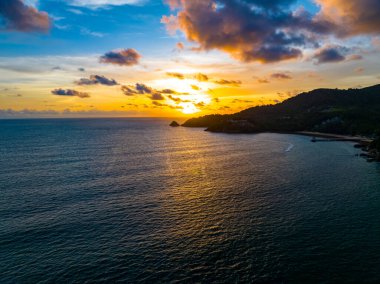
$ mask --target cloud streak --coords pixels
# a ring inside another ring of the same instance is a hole
[[[74,97],[85,98],[89,98],[90,96],[89,94],[85,92],[81,92],[71,89],[56,89],[51,91],[52,94],[58,96]]]
[[[217,80],[213,82],[220,85],[227,85],[231,86],[238,87],[242,84],[242,81],[238,80],[233,80],[219,79],[221,80]]]
[[[289,75],[285,73],[273,73],[272,75],[271,73],[271,78],[281,80],[289,80],[293,78]]]
[[[200,82],[205,82],[209,80],[209,77],[205,74],[201,73],[193,74],[185,74],[177,72],[167,72],[166,75],[170,77],[176,78],[180,80],[188,79],[192,79],[196,80]]]
[[[119,85],[118,82],[113,79],[109,79],[104,76],[96,75],[91,75],[89,79],[87,78],[82,78],[74,83],[78,84],[76,85],[99,85],[112,86]]]
[[[176,78],[180,80],[184,80],[185,79],[185,75],[181,73],[175,72],[167,72],[166,75],[170,77]]]
[[[70,5],[75,6],[81,7],[98,8],[110,6],[134,5],[140,5],[144,3],[146,1],[142,0],[66,0]]]
[[[50,110],[45,110],[25,109],[21,110],[7,109],[0,109],[0,118],[32,118],[39,117],[43,118],[66,117],[96,117],[94,118],[101,117],[122,117],[134,115],[140,115],[135,111],[113,111],[89,110],[78,111],[74,110],[66,109],[62,111]]]

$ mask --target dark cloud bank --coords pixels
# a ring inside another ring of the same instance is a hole
[[[335,62],[340,62],[346,60],[346,58],[344,54],[344,48],[338,47],[326,47],[316,52],[316,53],[313,58],[317,61],[315,62],[319,64]]]
[[[291,11],[290,7],[298,1],[294,0],[221,0],[217,1],[209,0],[166,0],[173,10],[177,11],[175,16],[165,17],[162,20],[172,32],[174,27],[182,31],[189,41],[199,44],[198,50],[210,50],[215,49],[223,51],[243,62],[257,61],[267,63],[299,58],[304,55],[302,50],[307,47],[319,50],[324,38],[331,36],[342,39],[356,35],[380,34],[380,0],[316,0],[322,9],[314,15],[301,8]],[[339,57],[335,54],[336,60],[329,61],[322,58],[320,62],[338,62]],[[319,61],[321,54],[315,59]]]

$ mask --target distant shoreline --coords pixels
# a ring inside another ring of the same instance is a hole
[[[226,132],[210,131],[206,129],[206,131],[213,133],[238,134],[249,134],[272,133],[281,134],[298,135],[312,137],[314,138],[310,142],[346,142],[357,143],[353,146],[362,150],[363,154],[357,155],[366,158],[368,162],[380,161],[380,151],[375,148],[370,146],[377,140],[368,137],[360,136],[341,135],[337,134],[326,133],[307,131],[275,131],[253,132],[248,133],[240,132]],[[205,128],[203,127],[195,127],[198,128]],[[316,139],[318,138],[324,138],[322,139]],[[183,127],[188,127],[187,125]]]
[[[298,132],[293,132],[293,134],[295,134],[319,138],[324,138],[329,139],[326,141],[332,141],[351,142],[355,142],[360,143],[364,145],[369,145],[374,140],[367,137],[356,136],[342,135],[326,133],[314,132],[304,131],[300,131]]]
[[[237,134],[253,134],[268,133],[287,134],[298,135],[319,138],[324,138],[328,141],[334,142],[332,141],[343,142],[355,142],[367,146],[372,143],[376,139],[368,138],[370,137],[344,135],[329,133],[316,132],[308,131],[274,131],[242,132],[236,131],[238,132],[226,131],[211,131],[206,128],[208,127],[200,126],[189,126],[181,125],[182,127],[189,128],[201,128],[205,129],[205,131],[213,133]]]

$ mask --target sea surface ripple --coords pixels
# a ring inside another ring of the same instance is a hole
[[[197,129],[167,127],[170,121],[162,119],[76,119],[46,120],[0,120],[0,283],[99,283],[103,282],[146,283],[250,283],[254,282],[297,283],[380,283],[380,167],[355,156],[357,152],[350,143],[310,143],[310,137],[274,134],[240,135],[214,134]]]

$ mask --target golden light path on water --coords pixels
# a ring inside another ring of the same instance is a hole
[[[251,135],[216,134],[193,128],[172,128],[168,126],[172,119],[138,119],[1,120],[0,147],[0,186],[3,190],[0,205],[3,216],[0,237],[1,244],[0,275],[6,275],[5,282],[68,282],[95,282],[101,279],[107,282],[150,283],[164,282],[195,283],[282,283],[285,278],[291,283],[308,283],[311,274],[316,283],[324,283],[332,277],[343,282],[371,283],[379,275],[378,254],[379,240],[380,208],[378,204],[380,179],[377,167],[356,156],[358,150],[348,143],[311,143],[309,137],[266,133]]]

